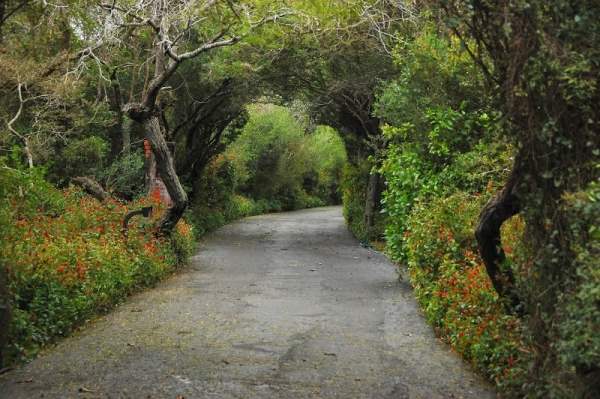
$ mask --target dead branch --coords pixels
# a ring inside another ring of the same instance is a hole
[[[29,143],[27,136],[20,134],[15,128],[14,130],[13,124],[18,120],[21,115],[23,110],[23,106],[25,102],[22,95],[22,88],[23,84],[19,81],[17,88],[19,103],[19,107],[15,115],[7,124],[8,129],[23,142],[24,146],[24,151],[26,155],[29,168],[33,168],[33,159]]]
[[[104,189],[97,181],[90,177],[82,176],[71,178],[71,181],[73,184],[83,188],[84,191],[92,196],[102,202],[110,198],[110,194],[106,191]]]

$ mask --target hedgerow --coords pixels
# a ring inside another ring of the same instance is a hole
[[[548,71],[537,54],[525,70],[532,78],[511,75],[528,89],[514,88],[514,97],[522,101],[528,96],[554,104],[547,108],[535,107],[525,100],[526,106],[507,110],[497,105],[495,97],[464,46],[476,46],[465,39],[458,42],[454,31],[433,30],[428,24],[413,37],[397,46],[399,78],[384,85],[378,98],[378,110],[388,145],[379,162],[387,184],[383,202],[388,217],[385,232],[389,257],[407,266],[417,299],[437,333],[510,397],[555,398],[591,398],[600,395],[599,373],[600,327],[600,259],[598,222],[600,218],[597,150],[593,150],[596,138],[588,126],[594,123],[597,109],[591,106],[592,88],[576,86],[593,78],[591,74],[578,75],[578,62],[563,57],[563,52],[549,55],[558,59]],[[495,273],[481,258],[475,232],[481,211],[503,186],[516,179],[521,181],[516,187],[520,213],[502,224],[500,249],[506,256]],[[559,19],[546,17],[574,11],[561,2],[559,6],[536,5],[536,15],[512,3],[501,4],[476,5],[477,17],[486,18],[503,7],[524,20],[534,19],[549,26]],[[567,102],[578,101],[577,119],[586,114],[590,118],[580,124],[567,113],[558,112],[556,119],[540,110],[554,109],[555,94]],[[511,288],[517,295],[519,308],[496,292],[490,277],[515,276]],[[553,96],[546,93],[547,73],[559,82]],[[505,55],[494,60],[498,66],[515,61]],[[562,62],[577,64],[562,70],[553,69]],[[457,8],[444,10],[454,18],[462,12]],[[512,125],[506,120],[518,116],[520,125]],[[526,159],[530,160],[523,169],[514,169]],[[482,31],[487,30],[489,21],[477,27]],[[504,29],[495,19],[492,28]],[[582,51],[596,51],[581,44]],[[563,72],[577,77],[563,78]],[[518,35],[534,33],[520,30]],[[463,28],[471,30],[469,21]]]
[[[43,346],[59,337],[67,335],[87,320],[111,308],[136,290],[151,286],[186,262],[194,248],[194,234],[191,226],[181,220],[170,238],[157,238],[153,227],[161,212],[159,204],[152,204],[156,210],[151,220],[132,220],[126,237],[122,234],[121,225],[124,216],[128,211],[149,205],[147,200],[124,203],[112,199],[102,203],[75,188],[58,190],[44,180],[42,172],[38,169],[26,170],[12,169],[3,162],[0,166],[1,207],[2,225],[0,232],[0,261],[7,270],[12,309],[8,346],[5,354],[9,362],[30,358]]]
[[[506,390],[514,389],[519,383],[528,354],[531,350],[523,334],[523,325],[520,318],[507,314],[491,284],[483,264],[477,253],[477,245],[472,233],[480,209],[491,193],[476,195],[458,192],[446,198],[439,197],[429,201],[418,201],[406,222],[407,227],[403,239],[409,273],[416,297],[423,309],[427,319],[434,327],[438,335],[469,361],[477,369]],[[515,220],[505,228],[507,236],[512,238],[503,244],[510,251],[518,245],[523,231],[523,221]]]

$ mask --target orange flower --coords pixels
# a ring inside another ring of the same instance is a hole
[[[85,278],[87,269],[85,265],[80,261],[78,261],[76,265],[76,269],[77,275],[80,280],[82,280]]]

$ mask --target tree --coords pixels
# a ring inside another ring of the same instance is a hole
[[[211,76],[204,80],[200,79],[182,81],[181,89],[176,92],[171,118],[173,126],[173,139],[176,143],[176,164],[180,177],[192,188],[191,199],[198,196],[203,188],[200,184],[202,174],[210,161],[225,149],[224,136],[230,136],[235,130],[235,126],[245,123],[246,117],[245,104],[260,93],[260,86],[248,84],[253,81],[253,76],[245,77],[232,74],[222,79]],[[204,97],[196,98],[193,93],[202,93]],[[192,70],[191,76],[195,75]],[[226,139],[231,140],[232,136]]]
[[[286,11],[272,12],[262,9],[262,18],[255,18],[256,10],[247,5],[224,4],[216,1],[194,2],[152,0],[133,6],[122,6],[115,3],[101,5],[109,14],[105,25],[109,30],[112,25],[124,28],[127,35],[131,34],[131,29],[147,29],[152,33],[151,56],[145,61],[154,63],[154,75],[142,92],[138,101],[129,102],[123,106],[123,111],[128,117],[144,126],[145,134],[151,145],[158,172],[164,183],[173,203],[160,222],[159,234],[169,234],[183,214],[188,204],[188,198],[176,172],[172,154],[167,144],[167,140],[171,135],[161,117],[161,109],[159,95],[179,67],[187,61],[219,48],[234,45],[253,30],[267,23],[273,23],[290,13]],[[206,18],[215,26],[207,26]],[[192,49],[180,51],[184,46]]]
[[[596,1],[573,1],[563,0],[554,2],[536,1],[435,1],[448,25],[460,38],[495,90],[497,105],[504,115],[506,137],[517,142],[518,149],[510,175],[504,187],[482,210],[476,233],[482,257],[497,291],[528,314],[535,343],[539,350],[530,369],[535,381],[550,381],[553,377],[554,364],[565,360],[558,353],[559,346],[553,343],[561,327],[561,319],[567,319],[568,299],[579,284],[579,260],[575,248],[580,245],[593,255],[592,238],[578,242],[581,235],[572,232],[583,228],[570,215],[569,205],[565,198],[571,193],[586,190],[600,178],[598,171],[600,139],[598,133],[600,92],[597,87],[600,77],[600,4]],[[522,213],[527,223],[527,234],[535,266],[527,275],[527,290],[517,290],[511,273],[502,272],[500,268],[504,255],[500,246],[500,227],[509,217]],[[566,366],[576,372],[565,383],[580,382],[579,386],[587,389],[580,397],[595,397],[600,392],[598,358],[581,357]],[[471,38],[475,45],[468,45],[466,38]]]

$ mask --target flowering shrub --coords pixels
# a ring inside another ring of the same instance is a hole
[[[66,335],[76,327],[97,313],[105,311],[139,288],[152,285],[185,261],[193,249],[194,238],[191,226],[181,221],[170,238],[155,238],[153,227],[161,212],[160,207],[150,220],[133,218],[126,238],[121,231],[121,222],[126,212],[148,205],[147,200],[123,204],[113,200],[101,203],[76,189],[68,189],[62,192],[45,183],[37,172],[8,172],[4,170],[1,177],[3,183],[10,181],[15,189],[2,192],[5,202],[2,214],[10,223],[0,234],[0,260],[5,266],[8,272],[13,314],[10,330],[8,352],[9,359],[17,360],[30,357],[43,345],[57,337]]]
[[[437,198],[430,201],[417,202],[407,222],[408,228],[404,235],[404,242],[407,255],[409,272],[416,296],[424,311],[427,318],[441,338],[447,342],[476,368],[496,382],[502,388],[509,390],[517,385],[530,349],[522,337],[523,326],[519,318],[505,313],[486,273],[485,268],[477,253],[477,246],[473,236],[474,225],[479,211],[486,200],[485,196],[477,196],[459,192],[447,198]],[[514,219],[504,227],[505,232],[503,246],[509,256],[518,245],[524,227],[521,219]]]

